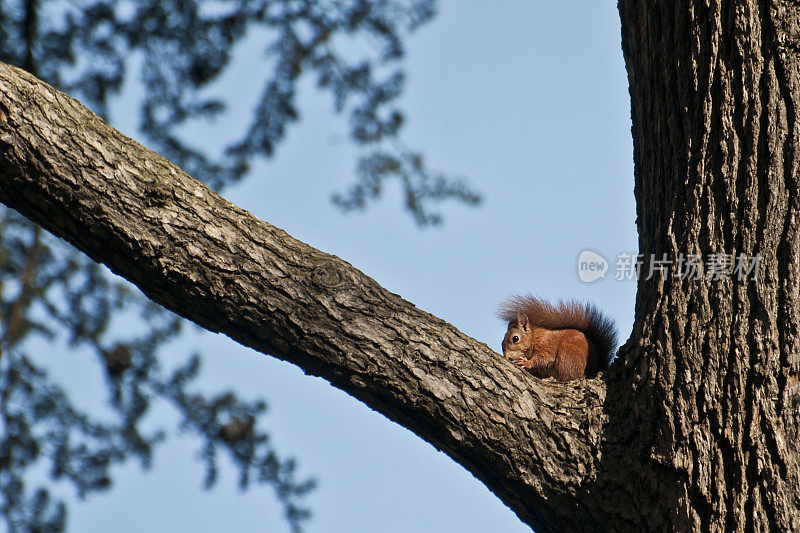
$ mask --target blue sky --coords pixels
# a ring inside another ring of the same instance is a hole
[[[445,225],[420,231],[400,206],[399,189],[394,186],[364,213],[342,215],[328,199],[352,183],[356,152],[347,140],[347,121],[332,114],[332,99],[317,92],[311,79],[301,89],[301,118],[273,160],[257,164],[248,180],[224,192],[227,198],[306,243],[343,258],[392,291],[499,351],[504,327],[493,315],[499,300],[514,293],[530,291],[549,298],[579,298],[593,301],[617,321],[622,342],[631,334],[636,283],[613,280],[615,255],[637,251],[628,87],[620,45],[619,19],[614,2],[496,0],[441,1],[437,17],[407,40],[407,84],[402,103],[408,117],[402,138],[412,147],[423,149],[432,167],[464,176],[485,196],[480,208],[444,204]],[[263,422],[281,451],[296,457],[301,473],[318,479],[319,487],[306,501],[315,513],[307,532],[531,531],[474,477],[430,445],[320,379],[306,376],[297,368],[241,347],[224,337],[192,329],[164,356],[164,366],[176,364],[194,349],[206,354],[201,382],[205,390],[235,389],[244,397],[265,397],[271,409]],[[113,491],[70,506],[70,531],[289,531],[268,488],[239,493],[234,471],[223,472],[215,490],[203,491],[197,444],[170,431],[173,438],[156,453],[153,469],[143,473],[135,463],[117,469]],[[244,111],[259,89],[251,78],[259,47],[246,48],[217,90],[234,97]],[[577,278],[576,258],[583,249],[597,250],[612,262],[607,278],[587,286]],[[134,136],[135,108],[128,99],[137,92],[135,81],[112,109],[113,125]],[[187,132],[200,145],[210,149],[226,128],[225,122]],[[90,381],[88,364],[59,363],[80,383]],[[154,409],[151,426],[174,427],[176,419],[167,409]],[[81,392],[87,405],[102,399],[102,386],[96,394]]]

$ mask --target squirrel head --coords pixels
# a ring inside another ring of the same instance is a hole
[[[517,313],[515,319],[510,322],[506,333],[502,343],[503,354],[505,358],[513,361],[522,357],[529,358],[532,356],[533,339],[533,332],[527,316],[523,313]]]

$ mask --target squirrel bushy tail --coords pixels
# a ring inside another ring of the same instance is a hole
[[[614,321],[603,315],[593,304],[576,301],[560,301],[555,305],[532,296],[515,296],[503,302],[499,307],[497,316],[507,322],[514,321],[518,313],[525,314],[532,325],[551,330],[574,329],[581,331],[596,349],[596,358],[587,362],[587,377],[593,377],[608,366],[614,357],[617,344],[617,334]]]

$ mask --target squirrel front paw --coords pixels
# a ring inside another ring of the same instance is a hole
[[[532,360],[524,357],[521,357],[514,360],[513,361],[514,364],[522,368],[528,369],[531,368],[532,364]]]

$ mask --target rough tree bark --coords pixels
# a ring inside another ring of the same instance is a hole
[[[632,498],[621,501],[649,511],[647,515],[630,508],[630,521],[650,528],[709,531],[800,530],[800,357],[798,283],[798,104],[800,100],[800,10],[796,3],[780,1],[620,1],[623,46],[631,93],[637,211],[640,252],[677,260],[679,254],[742,254],[762,257],[757,281],[726,277],[693,282],[666,275],[639,282],[633,336],[619,353],[627,364],[616,366],[608,379],[606,408],[609,418],[604,440],[604,467],[628,449],[646,475],[617,478]]]
[[[73,100],[16,69],[0,65],[0,199],[138,285],[152,299],[207,328],[321,376],[434,444],[470,470],[535,530],[800,530],[800,428],[800,349],[798,335],[798,171],[797,120],[800,12],[789,4],[748,1],[721,3],[621,0],[622,40],[630,83],[640,252],[676,260],[680,254],[759,254],[763,257],[757,281],[730,277],[693,281],[662,273],[639,283],[634,332],[603,379],[551,385],[523,374],[483,345],[384,289],[340,259],[312,249],[222,199],[166,161],[113,130]]]
[[[0,200],[131,281],[153,300],[209,330],[222,333],[261,352],[295,363],[308,373],[318,375],[421,436],[450,455],[478,477],[526,522],[544,531],[575,520],[572,504],[598,462],[604,386],[599,380],[562,385],[544,383],[524,373],[486,347],[441,320],[418,309],[340,259],[311,248],[230,203],[159,156],[117,132],[77,102],[19,69],[0,64]]]

